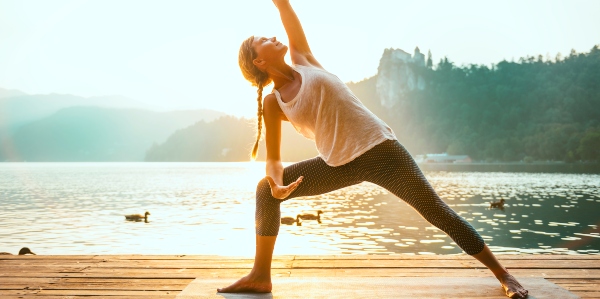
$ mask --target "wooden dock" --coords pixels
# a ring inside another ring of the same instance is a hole
[[[231,282],[247,274],[253,263],[252,258],[213,256],[183,255],[174,256],[164,255],[155,256],[143,255],[94,255],[0,256],[0,298],[6,299],[27,298],[61,299],[80,298],[99,298],[104,297],[113,299],[138,298],[174,298],[196,278],[231,278]],[[465,277],[490,277],[491,273],[474,259],[465,255],[426,255],[422,256],[400,255],[363,255],[307,256],[274,256],[272,275],[276,277]],[[498,259],[518,278],[543,278],[583,298],[600,298],[600,255],[500,255]]]

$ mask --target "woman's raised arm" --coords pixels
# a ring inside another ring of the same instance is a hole
[[[279,11],[282,22],[289,40],[290,53],[293,64],[310,65],[322,68],[318,61],[314,57],[311,51],[306,37],[300,21],[288,0],[273,0],[274,3]]]

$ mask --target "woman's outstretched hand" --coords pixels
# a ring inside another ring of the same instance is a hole
[[[292,183],[287,186],[281,186],[276,183],[271,176],[266,176],[267,179],[271,189],[272,196],[278,199],[284,199],[290,195],[298,186],[302,181],[303,177],[304,176],[300,176],[296,181]]]

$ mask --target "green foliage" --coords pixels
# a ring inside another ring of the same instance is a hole
[[[359,97],[370,110],[381,112],[376,114],[390,125],[400,140],[413,154],[441,152],[447,151],[451,154],[468,154],[475,160],[486,161],[521,161],[527,156],[530,160],[575,162],[580,160],[591,161],[600,161],[600,48],[596,46],[588,53],[577,53],[573,50],[569,56],[552,61],[544,60],[541,56],[521,58],[518,63],[502,61],[491,67],[480,65],[456,66],[446,58],[442,59],[434,69],[413,67],[425,79],[427,88],[423,90],[406,91],[391,109],[384,109],[377,102]],[[375,77],[349,86],[366,95],[373,95],[368,90]]]
[[[591,128],[586,131],[582,137],[580,141],[579,146],[576,151],[581,158],[585,160],[600,160],[600,127],[598,128]]]

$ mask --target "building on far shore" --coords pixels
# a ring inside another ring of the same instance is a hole
[[[472,163],[472,159],[467,155],[449,155],[446,153],[439,154],[434,154],[416,155],[414,158],[417,163]]]

